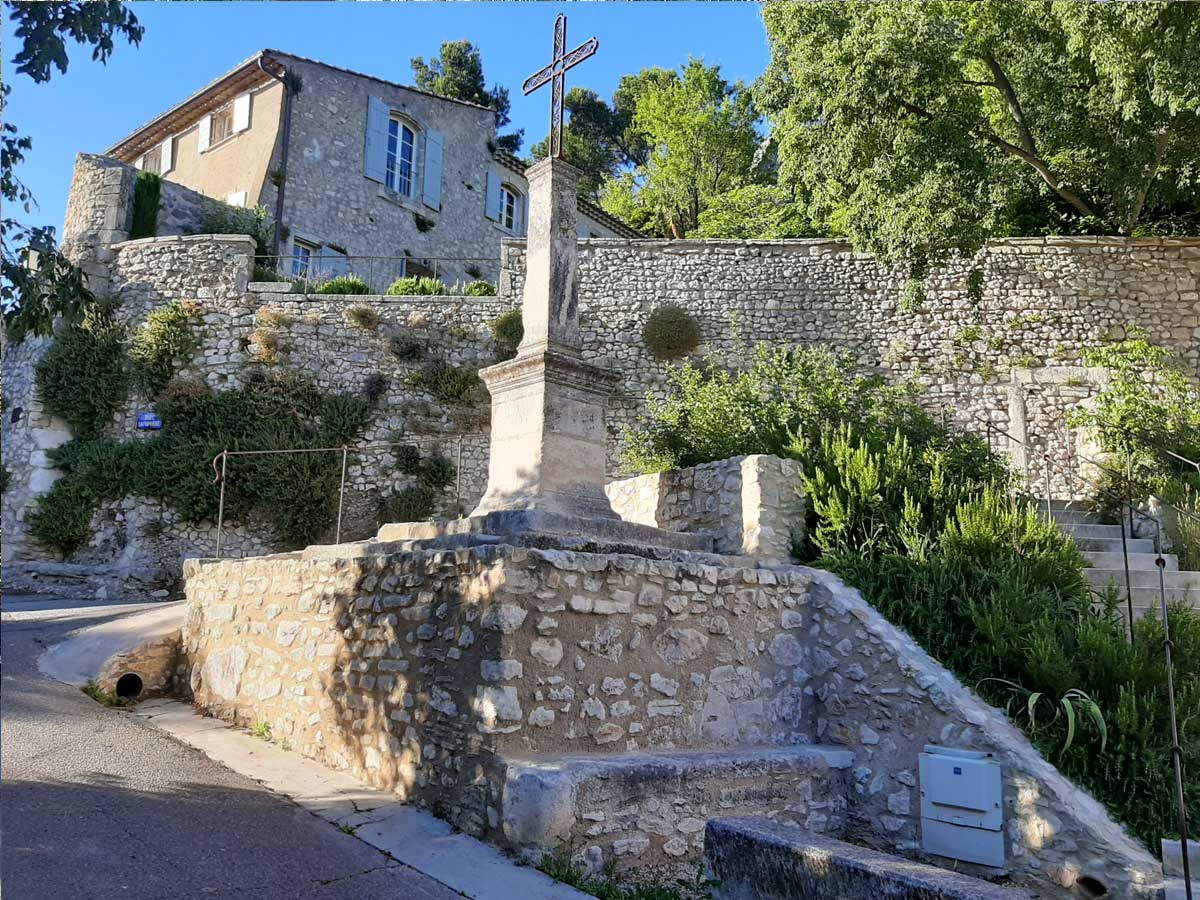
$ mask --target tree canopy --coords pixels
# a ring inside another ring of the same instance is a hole
[[[507,87],[495,85],[489,90],[486,86],[480,52],[470,41],[443,41],[438,56],[431,57],[427,63],[423,57],[415,57],[411,61],[416,86],[423,90],[445,97],[474,103],[492,108],[496,115],[496,125],[498,129],[510,123],[510,99]],[[497,144],[515,154],[523,140],[523,129],[497,136]]]
[[[987,3],[941,0],[879,3],[851,0],[844,2],[768,3],[762,8],[772,54],[770,66],[755,88],[755,98],[779,144],[780,180],[805,192],[813,219],[830,232],[849,236],[859,248],[890,258],[938,258],[953,250],[971,252],[990,237],[1010,234],[1194,232],[1200,220],[1200,26],[1194,7],[1179,2],[1097,3],[1074,0],[993,0]]]
[[[632,117],[626,132],[629,146],[638,148],[633,168],[605,181],[601,199],[604,209],[647,233],[680,238],[694,229],[714,198],[750,182],[758,141],[755,125],[757,116],[749,91],[739,82],[731,84],[720,77],[720,68],[692,59],[677,72],[663,69],[644,70],[629,86],[631,97],[626,100],[615,99],[614,106],[632,105]]]
[[[79,319],[91,298],[82,272],[58,252],[55,246],[55,227],[34,225],[17,220],[10,212],[15,207],[30,215],[38,204],[15,170],[32,149],[32,143],[3,112],[13,86],[6,80],[0,92],[0,192],[7,212],[0,221],[0,298],[8,331],[17,341],[26,333],[49,334],[59,314],[70,320]],[[145,32],[133,12],[118,2],[19,2],[7,4],[19,48],[11,60],[16,70],[39,84],[50,80],[54,70],[65,74],[69,64],[67,39],[92,47],[92,58],[104,64],[114,50],[114,39],[123,36],[136,46]],[[26,266],[26,247],[39,251],[39,264],[36,271]]]

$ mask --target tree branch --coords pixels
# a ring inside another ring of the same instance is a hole
[[[1081,198],[1063,184],[1044,161],[1034,153],[1028,151],[1007,141],[990,131],[979,130],[980,135],[1010,155],[1021,160],[1033,168],[1054,192],[1084,216],[1096,217],[1097,213]],[[933,121],[936,117],[930,111],[904,100],[898,100],[899,106],[926,121]]]
[[[1159,168],[1166,153],[1170,139],[1171,126],[1167,125],[1157,131],[1155,138],[1155,157],[1148,167],[1136,196],[1130,215],[1125,225],[1125,231],[1130,234],[1136,225],[1142,212],[1149,189],[1157,175]]]
[[[993,75],[996,85],[1007,105],[1017,127],[1020,146],[1028,153],[1033,156],[1037,156],[1038,151],[1014,87],[1006,74],[994,57],[989,55],[984,57],[984,61],[988,66]]]

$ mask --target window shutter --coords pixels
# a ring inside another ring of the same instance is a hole
[[[173,137],[169,137],[160,144],[160,156],[161,160],[160,169],[160,175],[166,175],[173,167]]]
[[[134,162],[133,166],[141,171],[144,167],[144,155],[137,158]]]
[[[524,236],[526,232],[526,212],[527,198],[523,195],[517,194],[514,213],[514,233],[519,236]]]
[[[239,133],[250,128],[250,115],[251,97],[249,93],[245,93],[235,98],[233,105],[233,120],[232,127],[233,133]]]
[[[489,170],[487,174],[485,204],[485,216],[494,221],[500,221],[501,193],[501,181],[494,171]]]
[[[440,209],[441,175],[442,177],[443,138],[440,132],[431,129],[426,131],[425,138],[425,161],[423,179],[423,202],[428,206],[434,209]]]
[[[247,191],[240,191],[238,192],[233,192],[228,195],[226,201],[229,205],[237,207],[245,207],[247,199]]]
[[[212,115],[206,115],[199,121],[198,132],[198,151],[202,153],[208,150],[210,145],[212,119]]]
[[[390,109],[380,98],[368,97],[367,120],[365,141],[364,176],[381,184],[386,182],[386,163],[388,128]]]

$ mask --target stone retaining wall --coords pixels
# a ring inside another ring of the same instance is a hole
[[[1048,896],[1062,896],[1083,875],[1105,885],[1112,898],[1133,898],[1161,876],[1156,861],[1117,826],[1097,802],[1062,777],[997,710],[989,707],[837,578],[812,569],[719,567],[560,551],[489,546],[457,551],[344,555],[334,551],[236,561],[189,561],[186,570],[189,607],[180,680],[202,709],[232,721],[269,724],[275,741],[434,809],[466,831],[504,842],[505,760],[527,757],[823,744],[853,751],[849,780],[768,811],[813,830],[849,828],[856,842],[910,855],[919,848],[918,754],[927,743],[990,751],[1003,766],[1008,875]],[[689,820],[730,811],[719,803],[679,802],[690,823],[677,822],[669,782],[646,781],[638,816],[621,807],[592,809],[572,833],[576,849],[591,860],[618,854],[632,866],[678,860],[679,838],[686,859],[700,854],[701,836]]]

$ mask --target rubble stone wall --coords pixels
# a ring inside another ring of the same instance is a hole
[[[805,567],[743,568],[655,561],[634,557],[490,546],[466,550],[349,556],[329,553],[187,563],[188,612],[179,681],[203,710],[243,724],[262,722],[297,751],[435,809],[468,832],[503,842],[504,761],[543,754],[606,754],[819,744],[853,751],[854,763],[844,779],[824,780],[769,811],[780,819],[832,831],[852,825],[855,841],[912,855],[920,846],[918,755],[929,742],[992,752],[1003,767],[1008,874],[1047,896],[1063,896],[1081,875],[1100,881],[1113,897],[1137,897],[1137,884],[1156,880],[1157,862],[1118,827],[1099,804],[1060,775],[998,710],[989,707],[837,578]],[[646,783],[643,798],[655,808],[590,808],[571,836],[587,857],[621,855],[625,864],[654,864],[699,855],[703,837],[690,820],[746,812],[745,803],[682,798],[675,813],[670,780]]]

